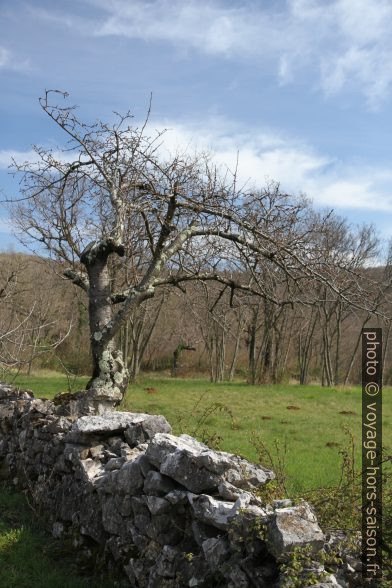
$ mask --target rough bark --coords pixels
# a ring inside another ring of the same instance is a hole
[[[102,246],[94,252],[94,245],[88,247],[82,255],[81,259],[85,266],[89,277],[89,315],[90,335],[93,369],[92,377],[87,384],[87,389],[95,388],[104,389],[122,397],[125,393],[129,378],[127,369],[124,363],[121,351],[116,348],[114,331],[109,338],[103,336],[103,330],[107,333],[110,328],[112,317],[112,310],[110,277],[108,267],[108,255],[113,252],[113,248],[106,247]]]

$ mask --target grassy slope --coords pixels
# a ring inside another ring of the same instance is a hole
[[[359,388],[328,389],[317,386],[282,385],[252,387],[240,382],[212,384],[206,380],[190,379],[174,379],[158,377],[144,377],[136,384],[131,386],[120,410],[139,411],[165,415],[173,427],[175,433],[185,432],[193,434],[197,423],[207,408],[218,402],[217,410],[207,418],[197,432],[198,437],[204,428],[211,434],[216,433],[222,438],[220,445],[223,450],[241,454],[251,460],[257,460],[257,453],[250,440],[253,431],[261,436],[266,445],[273,450],[276,438],[282,446],[287,440],[287,451],[286,458],[289,490],[300,491],[327,485],[337,481],[340,469],[339,451],[347,445],[344,427],[348,427],[356,440],[356,464],[360,465],[361,412],[361,392]],[[40,396],[51,397],[54,393],[66,389],[66,378],[59,374],[50,373],[18,378],[18,385],[30,387]],[[383,408],[383,432],[384,444],[391,449],[392,443],[392,402],[389,390],[385,390]],[[73,389],[81,388],[87,379],[80,378]],[[288,409],[287,406],[296,406],[298,410]],[[224,407],[231,411],[232,419]],[[153,388],[152,393],[145,388]]]

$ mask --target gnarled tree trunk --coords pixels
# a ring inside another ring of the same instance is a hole
[[[81,257],[81,261],[85,266],[88,274],[89,282],[88,294],[89,298],[89,312],[90,338],[93,367],[93,374],[86,387],[99,389],[103,389],[116,399],[120,401],[124,395],[128,384],[129,375],[120,350],[116,348],[114,332],[110,338],[104,337],[104,332],[110,330],[112,318],[112,305],[110,279],[108,267],[108,255],[114,252],[113,248],[100,243],[98,247],[93,244],[86,248]]]

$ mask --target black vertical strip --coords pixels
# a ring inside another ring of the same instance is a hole
[[[380,584],[376,581],[382,577],[382,328],[364,328],[362,332],[362,576],[371,581],[370,586],[376,586]]]

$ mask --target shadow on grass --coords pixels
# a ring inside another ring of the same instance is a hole
[[[52,550],[54,540],[45,533],[38,523],[34,514],[29,508],[23,495],[4,486],[0,486],[0,587],[5,588],[86,588],[90,586],[110,588],[114,583],[79,576],[69,553],[64,554],[60,557],[53,557]]]

